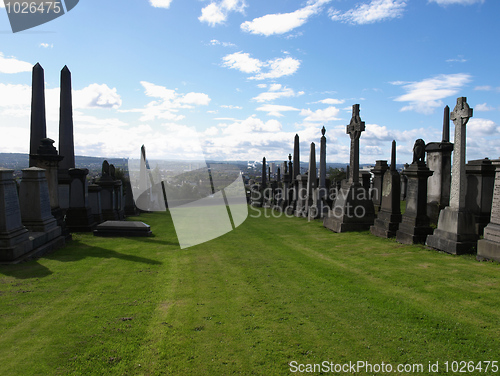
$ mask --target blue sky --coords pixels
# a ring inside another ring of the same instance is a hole
[[[458,96],[466,96],[475,113],[467,127],[468,140],[467,159],[500,158],[500,77],[498,73],[500,1],[496,0],[292,0],[151,0],[115,1],[81,0],[72,11],[48,23],[23,32],[12,34],[5,8],[0,10],[0,152],[29,152],[29,116],[31,96],[31,68],[38,61],[45,69],[48,138],[58,139],[59,77],[64,64],[72,71],[75,139],[76,154],[106,157],[139,156],[139,146],[145,143],[149,157],[209,159],[226,160],[257,160],[265,156],[270,160],[284,160],[292,150],[295,132],[301,136],[301,159],[306,162],[310,142],[319,143],[322,125],[327,129],[327,162],[348,162],[350,141],[344,130],[351,117],[351,105],[359,103],[366,130],[361,137],[361,162],[374,164],[375,160],[389,159],[391,140],[398,142],[398,163],[411,162],[411,148],[416,138],[423,138],[426,142],[441,141],[443,106],[454,107]]]

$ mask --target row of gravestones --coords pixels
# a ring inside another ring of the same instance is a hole
[[[136,209],[132,199],[132,194],[130,186],[125,187],[128,192],[128,203],[124,199],[124,188],[120,180],[115,179],[113,166],[104,161],[102,177],[89,187],[87,180],[88,170],[75,168],[72,105],[71,74],[66,65],[61,71],[59,141],[59,153],[53,145],[54,141],[46,137],[44,69],[38,63],[33,67],[32,82],[32,101],[31,112],[29,168],[22,171],[22,176],[18,195],[12,170],[2,169],[0,177],[0,262],[18,262],[32,256],[35,257],[61,246],[71,237],[70,231],[93,231],[97,224],[109,219],[118,220],[123,219],[126,210],[129,214],[136,214]]]
[[[276,181],[271,181],[271,173],[267,171],[264,157],[261,184],[252,183],[250,205],[268,207],[307,218],[322,218],[325,227],[335,232],[370,230],[372,234],[382,237],[395,237],[397,241],[405,244],[424,243],[433,248],[454,254],[472,253],[477,249],[478,259],[492,259],[500,261],[500,162],[487,159],[465,162],[465,127],[472,114],[465,97],[460,97],[450,119],[455,123],[455,146],[449,142],[449,108],[445,107],[445,119],[443,123],[443,142],[426,144],[421,138],[415,142],[413,163],[406,166],[401,176],[396,169],[396,146],[393,140],[390,168],[385,161],[378,161],[373,169],[374,177],[371,190],[359,170],[359,139],[366,126],[359,117],[359,105],[353,105],[353,116],[345,132],[351,136],[350,161],[347,178],[338,185],[329,185],[326,179],[326,141],[323,130],[319,180],[317,176],[314,142],[311,148],[308,174],[300,174],[298,155],[298,134],[295,139],[293,164],[291,154],[288,163],[283,164],[284,176],[282,180],[279,169]],[[400,199],[406,199],[406,212],[401,216]],[[431,226],[431,219],[438,223],[435,231]],[[453,171],[451,171],[451,154],[453,150]],[[427,152],[428,164],[424,159]],[[484,239],[478,240],[484,232]]]

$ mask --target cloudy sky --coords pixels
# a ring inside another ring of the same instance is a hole
[[[327,128],[328,162],[348,162],[350,138],[345,133],[353,104],[359,103],[366,130],[361,137],[361,163],[369,163],[390,157],[390,143],[394,138],[398,144],[398,163],[411,162],[411,148],[416,138],[423,138],[426,142],[441,141],[443,106],[454,107],[458,96],[466,96],[475,114],[467,125],[468,138],[467,159],[500,158],[500,76],[498,72],[500,2],[495,0],[222,0],[81,0],[72,11],[48,23],[23,32],[12,33],[5,8],[0,11],[0,152],[28,152],[32,65],[39,62],[45,70],[48,137],[58,141],[59,82],[60,71],[66,64],[72,72],[75,139],[75,148],[78,155],[109,157],[139,156],[139,146],[145,143],[149,157],[210,159],[223,160],[257,160],[265,156],[271,160],[284,160],[292,150],[294,134],[300,135],[302,160],[306,160],[310,142],[319,143],[322,125]]]

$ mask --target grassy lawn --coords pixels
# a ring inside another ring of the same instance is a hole
[[[368,232],[336,234],[324,229],[321,222],[295,218],[250,217],[237,229],[215,240],[183,250],[179,248],[170,216],[164,213],[152,213],[133,218],[150,224],[155,236],[150,238],[98,238],[88,234],[75,234],[68,246],[40,259],[19,265],[0,266],[0,375],[223,375],[236,374],[291,375],[289,363],[353,362],[422,364],[427,375],[429,362],[440,364],[440,374],[445,374],[444,361],[500,361],[500,267],[498,263],[476,262],[474,256],[453,256],[429,250],[422,246],[408,246],[372,236]]]

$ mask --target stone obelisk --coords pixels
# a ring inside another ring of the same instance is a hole
[[[60,93],[60,106],[59,129],[59,154],[65,158],[60,162],[59,167],[60,173],[67,173],[68,169],[75,168],[74,141],[73,130],[72,94],[71,73],[67,66],[66,66],[61,70]]]
[[[30,134],[30,149],[29,166],[32,167],[36,165],[35,158],[32,156],[36,155],[42,139],[46,139],[46,117],[45,106],[44,83],[44,70],[38,62],[32,69],[32,92],[31,111]]]

